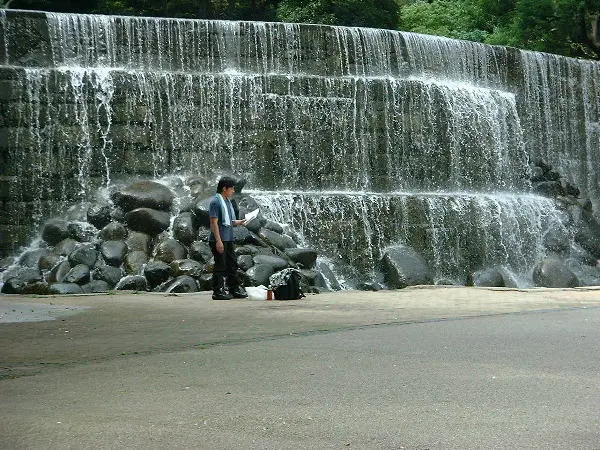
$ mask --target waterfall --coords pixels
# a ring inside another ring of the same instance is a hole
[[[520,112],[524,125],[529,131],[525,140],[527,151],[533,158],[540,158],[553,165],[572,182],[586,190],[597,206],[599,197],[598,168],[600,141],[598,132],[600,113],[598,99],[600,94],[599,75],[599,64],[591,61],[582,61],[551,55],[523,51],[521,55],[524,75],[523,99]]]
[[[435,271],[435,278],[463,282],[470,271],[496,264],[524,274],[546,254],[540,237],[563,217],[552,201],[531,194],[530,161],[541,159],[551,165],[599,206],[600,115],[600,67],[598,63],[449,39],[387,30],[290,24],[61,14],[0,10],[0,83],[7,87],[1,101],[4,113],[0,136],[5,212],[27,230],[76,201],[88,201],[96,189],[122,178],[194,174],[211,178],[217,173],[242,173],[268,216],[300,230],[308,241],[353,274],[374,274],[384,247],[402,242],[421,252]]]
[[[251,193],[265,211],[277,221],[288,224],[347,269],[341,271],[354,280],[374,278],[378,260],[387,246],[400,243],[409,245],[418,250],[431,263],[437,281],[465,284],[470,273],[482,267],[504,266],[517,273],[528,272],[532,260],[538,260],[545,255],[542,243],[544,231],[555,226],[560,227],[562,217],[550,200],[530,195],[498,194],[432,193],[391,192],[386,194],[369,192],[288,192],[270,192],[259,191]],[[570,238],[565,230],[565,239]]]

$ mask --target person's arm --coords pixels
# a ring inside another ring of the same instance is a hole
[[[210,217],[210,228],[215,238],[216,244],[216,248],[218,253],[223,253],[224,251],[224,246],[220,235],[218,223],[218,218],[216,217]]]
[[[236,220],[232,221],[232,225],[235,226],[241,226],[246,224],[247,220],[246,219],[242,219],[240,220]]]

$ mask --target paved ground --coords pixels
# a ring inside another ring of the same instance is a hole
[[[600,448],[600,290],[501,290],[466,288],[416,288],[378,293],[346,292],[313,296],[294,302],[212,301],[207,293],[188,295],[130,294],[66,297],[0,296],[0,448],[273,448]]]

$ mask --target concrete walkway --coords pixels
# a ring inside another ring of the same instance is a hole
[[[212,301],[209,294],[127,294],[57,297],[0,296],[0,448],[481,448],[548,447],[600,448],[600,289],[546,289],[526,290],[417,287],[376,293],[348,292],[314,295],[298,301]]]

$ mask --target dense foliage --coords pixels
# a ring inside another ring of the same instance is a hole
[[[395,29],[398,24],[399,8],[395,0],[282,0],[277,9],[277,18],[285,22],[318,23],[336,25],[369,27]]]
[[[312,23],[397,29],[501,45],[505,45],[578,57],[600,59],[600,0],[0,0],[0,6],[9,4],[13,8],[47,10],[65,12],[81,12],[134,15],[245,20],[258,20]]]
[[[592,58],[597,59],[600,53],[600,26],[600,0],[432,0],[430,1],[415,1],[402,7],[401,24],[400,28],[409,31],[440,35],[454,38],[472,40],[492,44],[504,45],[571,56]]]

